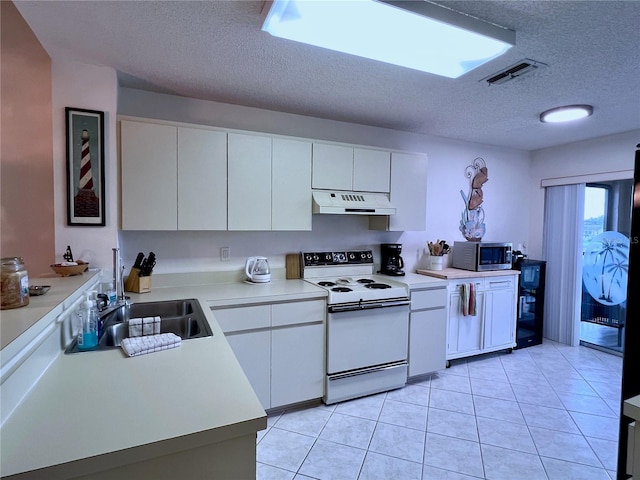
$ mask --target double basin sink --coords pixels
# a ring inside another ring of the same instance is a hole
[[[173,333],[185,340],[205,337],[213,335],[199,302],[195,299],[182,299],[180,300],[135,303],[128,305],[122,305],[115,308],[109,308],[100,313],[102,324],[102,334],[98,342],[98,346],[90,351],[97,351],[118,348],[123,340],[129,336],[129,319],[160,316],[160,333]],[[77,342],[74,340],[64,353],[75,353],[80,352],[77,347]]]

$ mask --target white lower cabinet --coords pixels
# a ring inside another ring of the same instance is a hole
[[[322,397],[323,393],[324,368],[324,324],[319,324],[273,329],[271,343],[272,348],[271,357],[271,406],[273,407],[285,405]]]
[[[269,408],[271,391],[270,376],[271,336],[270,331],[253,331],[249,332],[236,332],[231,334],[227,334],[226,337],[256,394],[264,408]]]
[[[323,397],[324,367],[324,330],[326,311],[325,300],[302,301],[257,305],[225,307],[211,307],[213,313],[264,408],[269,409]]]
[[[483,316],[484,292],[476,292],[476,315],[467,314],[463,316],[462,309],[462,297],[458,290],[461,288],[462,282],[456,282],[454,292],[450,294],[448,307],[447,350],[447,360],[483,352]],[[480,286],[482,284],[474,281],[474,285]]]
[[[419,289],[411,290],[411,303],[409,341],[409,366],[408,377],[414,377],[430,373],[445,368],[446,364],[446,334],[447,316],[446,312],[447,292],[446,287],[439,288]]]
[[[515,336],[516,320],[517,275],[506,275],[495,277],[477,277],[459,280],[450,280],[448,288],[449,295],[448,308],[447,339],[446,359],[448,360],[506,349],[510,350],[516,346]],[[464,314],[463,310],[461,289],[465,283],[474,285],[476,309],[475,315]]]
[[[513,292],[517,285],[517,280],[511,279],[485,280],[485,325],[484,340],[486,345],[494,347],[506,346],[508,348],[514,347],[516,328],[516,324],[512,319],[517,316],[516,309],[516,299],[517,292]]]

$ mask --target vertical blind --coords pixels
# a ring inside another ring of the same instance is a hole
[[[543,232],[543,258],[547,261],[543,336],[548,339],[572,346],[578,345],[580,331],[579,327],[581,303],[582,241],[585,183],[550,187],[545,188],[545,208]]]

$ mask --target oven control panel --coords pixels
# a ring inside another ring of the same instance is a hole
[[[303,267],[325,266],[344,265],[350,265],[373,264],[373,254],[371,250],[359,250],[355,251],[320,252],[302,252]]]

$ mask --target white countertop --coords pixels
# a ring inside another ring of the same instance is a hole
[[[491,277],[509,275],[519,275],[520,271],[511,269],[503,270],[498,270],[478,272],[454,268],[449,267],[442,270],[426,270],[418,269],[416,273],[423,275],[449,280],[453,279],[470,278],[474,278]]]
[[[63,478],[145,459],[261,430],[266,428],[266,414],[236,359],[209,306],[219,306],[326,297],[326,291],[302,280],[282,280],[263,285],[238,283],[156,288],[145,294],[129,293],[132,303],[195,297],[200,303],[214,334],[210,337],[182,341],[180,348],[129,358],[120,349],[72,354],[60,354],[1,429],[1,476],[49,467],[47,478]],[[32,309],[35,316],[41,312],[35,304]]]
[[[97,271],[88,271],[79,275],[64,277],[58,276],[53,273],[44,277],[30,278],[30,285],[47,285],[51,287],[46,294],[38,296],[30,296],[28,305],[23,307],[0,311],[0,349],[4,349],[9,344],[33,326],[42,318],[51,313],[55,315],[62,312],[63,304],[69,300],[70,295],[87,283],[94,281],[94,277],[101,273]]]
[[[153,288],[151,292],[142,294],[128,293],[132,302],[143,302],[154,301],[171,298],[175,299],[186,298],[198,298],[204,310],[210,305],[216,307],[223,306],[269,302],[293,301],[314,298],[323,298],[327,296],[326,290],[301,279],[277,280],[263,284],[250,284],[243,282],[211,284],[203,285]]]
[[[416,273],[407,273],[402,277],[398,277],[398,281],[402,282],[408,285],[410,289],[423,288],[437,288],[439,287],[446,288],[447,284],[446,280],[435,277],[423,275]]]

